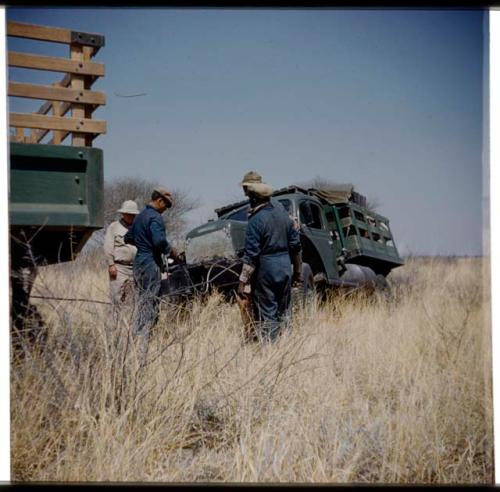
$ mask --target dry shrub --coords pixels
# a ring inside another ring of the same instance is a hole
[[[242,344],[242,324],[237,306],[225,303],[217,294],[204,303],[194,301],[190,316],[174,317],[166,304],[145,354],[130,332],[130,310],[113,317],[108,305],[36,299],[48,327],[44,345],[29,346],[13,355],[11,392],[12,446],[12,479],[17,481],[208,482],[449,483],[492,483],[491,333],[488,312],[490,302],[483,259],[428,260],[410,259],[407,264],[391,273],[392,296],[334,296],[321,306],[314,302],[295,313],[293,325],[275,344]],[[106,271],[93,258],[82,259],[72,264],[42,268],[33,293],[46,296],[108,301]]]

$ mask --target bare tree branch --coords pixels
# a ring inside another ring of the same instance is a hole
[[[93,234],[92,239],[92,245],[100,246],[103,240],[105,228],[113,221],[117,219],[119,215],[117,211],[125,200],[134,200],[137,204],[140,211],[150,201],[153,189],[161,183],[141,178],[127,177],[122,177],[104,183],[104,229]],[[174,205],[163,214],[163,216],[169,240],[175,243],[182,241],[187,225],[186,214],[199,206],[199,199],[190,197],[187,192],[178,188],[171,189],[174,199]]]

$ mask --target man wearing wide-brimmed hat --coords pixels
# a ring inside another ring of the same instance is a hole
[[[292,281],[296,283],[301,282],[301,245],[299,235],[292,220],[282,205],[271,200],[273,189],[264,182],[259,174],[252,171],[246,174],[241,183],[245,193],[249,198],[250,206],[242,268],[238,290],[239,298],[252,297],[253,316],[257,326],[259,339],[267,340],[275,340],[289,314]]]
[[[137,215],[124,240],[136,246],[137,250],[133,268],[135,284],[138,292],[138,304],[136,308],[136,316],[134,324],[135,332],[144,334],[147,341],[150,329],[157,323],[159,312],[159,295],[161,283],[161,274],[164,268],[163,256],[177,257],[177,253],[168,241],[162,215],[165,211],[173,206],[174,202],[172,194],[163,187],[156,187],[152,193],[151,200],[141,212]]]
[[[115,306],[129,298],[133,288],[133,263],[137,250],[135,246],[124,243],[124,238],[135,217],[139,212],[136,202],[132,200],[125,200],[117,212],[121,214],[121,218],[111,223],[108,227],[106,231],[103,248],[105,253],[108,269],[110,284],[110,296],[112,302]]]

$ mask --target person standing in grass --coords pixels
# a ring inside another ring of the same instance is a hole
[[[111,223],[106,230],[103,247],[108,267],[108,272],[110,284],[110,295],[113,306],[118,306],[122,303],[130,299],[133,289],[133,263],[137,250],[135,246],[125,243],[124,238],[135,217],[139,212],[136,202],[132,200],[126,200],[117,212],[121,214],[121,218]]]
[[[292,220],[282,205],[271,200],[272,188],[263,182],[261,176],[254,172],[248,172],[241,183],[245,194],[249,197],[250,206],[243,259],[243,267],[239,278],[238,295],[243,298],[251,296],[253,308],[253,314],[259,339],[274,341],[280,333],[283,323],[289,315],[292,282],[297,285],[302,281],[301,276],[302,267],[300,238]]]
[[[133,274],[138,296],[134,326],[135,333],[144,335],[146,341],[148,339],[150,331],[158,321],[159,313],[159,295],[161,284],[161,274],[165,267],[163,257],[169,256],[177,259],[177,252],[168,241],[162,215],[167,209],[173,206],[173,198],[171,193],[162,187],[158,187],[153,190],[150,202],[146,206],[136,217],[125,237],[125,242],[136,245],[137,251],[133,266]]]

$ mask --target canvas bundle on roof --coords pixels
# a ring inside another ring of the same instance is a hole
[[[365,207],[366,205],[366,197],[354,191],[354,186],[351,184],[337,184],[339,185],[317,188],[309,188],[308,191],[319,198],[330,203],[343,203],[351,201]]]

